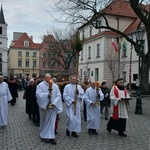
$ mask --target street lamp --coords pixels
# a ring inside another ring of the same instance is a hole
[[[142,103],[141,88],[141,73],[140,69],[141,63],[140,57],[143,43],[144,40],[143,39],[144,31],[142,29],[138,29],[136,33],[137,46],[138,50],[138,57],[139,55],[138,64],[138,73],[137,88],[137,92],[136,101],[136,105],[135,114],[143,114],[142,109]]]

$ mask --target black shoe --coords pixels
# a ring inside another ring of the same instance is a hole
[[[110,134],[111,131],[112,130],[107,128],[107,129]]]
[[[41,138],[42,141],[48,143],[50,142],[50,139]]]
[[[123,137],[127,137],[127,135],[122,132],[123,133],[118,133],[118,135]]]
[[[77,138],[79,136],[75,133],[77,132],[72,132],[72,136]]]
[[[66,129],[66,136],[70,136],[70,133],[68,129]]]
[[[92,134],[92,129],[88,129],[88,134]]]
[[[33,123],[34,126],[39,126],[39,123]]]
[[[96,135],[98,135],[98,132],[97,134],[96,129],[92,129],[92,133]]]
[[[108,120],[107,116],[106,118],[105,116],[105,120]]]
[[[55,130],[55,134],[58,134],[57,130]]]
[[[48,141],[54,145],[56,145],[58,143],[54,140],[56,139],[51,139]]]

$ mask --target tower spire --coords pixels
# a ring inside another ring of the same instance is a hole
[[[5,24],[6,23],[5,20],[3,12],[2,1],[3,0],[1,0],[1,4],[0,17],[0,23]]]

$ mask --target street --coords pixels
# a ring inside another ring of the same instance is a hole
[[[65,103],[63,102],[64,109],[60,116],[59,124],[58,129],[58,133],[56,136],[57,145],[53,145],[50,143],[45,143],[39,139],[39,127],[33,125],[32,121],[28,119],[28,115],[25,112],[25,100],[22,99],[23,91],[18,91],[19,97],[17,101],[16,105],[12,106],[9,103],[9,111],[8,124],[6,128],[0,128],[0,150],[51,150],[49,149],[56,150],[113,150],[150,150],[150,97],[146,97],[142,99],[143,115],[137,115],[134,113],[135,111],[136,98],[130,101],[129,112],[129,118],[127,121],[126,134],[129,136],[123,137],[118,136],[116,131],[112,130],[111,134],[107,132],[106,127],[108,121],[104,119],[104,114],[101,114],[101,127],[98,131],[99,135],[89,135],[86,128],[86,123],[83,117],[83,112],[82,115],[82,129],[81,133],[78,133],[79,137],[75,138],[71,136],[67,137],[65,134],[66,128],[66,122],[67,124],[65,109]]]

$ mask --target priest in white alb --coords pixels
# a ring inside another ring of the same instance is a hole
[[[44,80],[45,78],[45,80],[38,84],[36,91],[37,102],[39,106],[40,118],[40,137],[43,141],[48,142],[49,142],[55,145],[57,144],[55,138],[55,133],[54,133],[56,117],[61,111],[62,113],[62,103],[61,94],[59,89],[57,85],[51,80],[51,76],[50,74],[46,74]]]
[[[3,76],[0,75],[0,127],[5,127],[7,125],[8,111],[8,102],[12,100],[12,97],[8,87],[8,84],[7,83],[3,81]]]
[[[99,82],[95,83],[96,82],[92,82],[91,81],[90,86],[86,91],[84,96],[83,99],[84,100],[86,104],[87,114],[87,126],[88,132],[89,134],[93,134],[97,135],[98,134],[96,130],[100,128],[100,101],[103,100],[104,96],[100,88],[99,87]]]
[[[78,84],[77,83],[76,77],[72,77],[71,80],[70,84],[66,85],[64,89],[63,98],[66,104],[66,111],[68,119],[68,121],[66,129],[66,135],[69,136],[70,134],[70,132],[72,132],[72,136],[74,137],[78,137],[79,136],[75,133],[77,132],[81,132],[81,103],[84,92],[84,91],[80,85]]]

